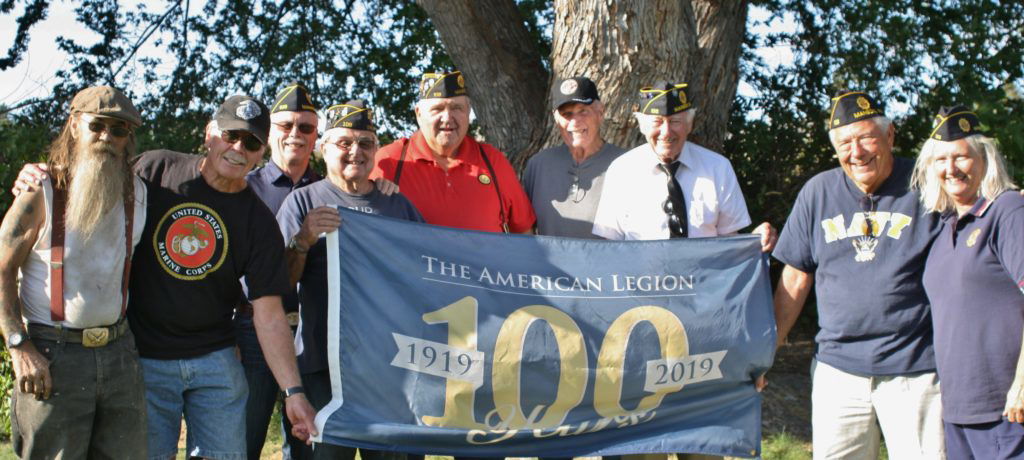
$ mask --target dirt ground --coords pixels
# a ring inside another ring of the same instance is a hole
[[[768,386],[763,393],[762,423],[764,436],[785,432],[809,443],[811,438],[810,423],[811,418],[810,393],[811,388],[809,371],[810,363],[814,353],[814,341],[810,337],[799,339],[781,347],[777,352],[772,370],[767,374]]]

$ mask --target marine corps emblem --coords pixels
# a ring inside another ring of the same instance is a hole
[[[979,236],[981,232],[981,228],[979,228],[972,231],[969,235],[966,242],[967,247],[973,247],[977,242]]]
[[[574,80],[570,79],[563,82],[560,86],[560,92],[564,95],[569,95],[575,92],[578,87],[578,83]]]
[[[870,108],[870,103],[865,97],[861,96],[857,98],[856,102],[859,107],[864,110],[866,110]]]
[[[457,78],[457,83],[460,88],[466,87],[465,86],[465,84],[463,75],[460,73]]]
[[[197,203],[184,203],[170,209],[161,219],[154,234],[153,245],[157,255],[158,263],[173,277],[184,280],[202,280],[208,274],[218,269],[226,258],[228,241],[227,234],[220,216],[210,208]]]
[[[969,122],[966,118],[960,118],[958,122],[958,125],[963,132],[967,133],[971,131],[971,126]]]

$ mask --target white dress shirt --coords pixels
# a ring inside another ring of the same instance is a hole
[[[658,166],[660,160],[650,144],[646,143],[623,154],[611,164],[606,174],[603,194],[595,218],[593,233],[606,239],[621,240],[645,240],[668,239],[670,235],[667,216],[661,205],[668,198],[667,175]],[[687,141],[678,159],[681,164],[675,175],[685,196],[687,211],[689,237],[710,237],[734,233],[752,223],[732,165],[724,156]]]

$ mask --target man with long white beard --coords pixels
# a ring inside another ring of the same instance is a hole
[[[206,155],[198,156],[163,150],[144,152],[133,168],[147,182],[148,217],[141,232],[143,243],[133,261],[129,321],[136,336],[145,389],[148,458],[173,458],[177,452],[182,417],[189,428],[186,446],[189,457],[218,458],[245,458],[245,405],[248,389],[235,350],[235,339],[231,316],[242,288],[239,280],[244,277],[255,326],[267,362],[280,387],[285,389],[285,411],[292,424],[292,434],[304,440],[315,433],[315,412],[306,399],[298,373],[291,333],[281,305],[281,294],[288,290],[280,233],[273,215],[248,186],[245,177],[266,150],[270,121],[267,107],[249,96],[238,95],[227,98],[206,127],[203,146]],[[32,190],[51,173],[29,164],[22,171],[14,190]]]
[[[72,100],[69,119],[49,149],[48,165],[51,176],[37,189],[18,195],[0,226],[0,325],[12,358],[17,380],[12,406],[12,440],[15,453],[24,458],[146,458],[145,404],[141,370],[133,336],[125,317],[129,262],[133,248],[139,242],[146,215],[146,185],[129,171],[128,158],[135,153],[135,130],[143,121],[131,101],[115,88],[102,86],[84,89]]]

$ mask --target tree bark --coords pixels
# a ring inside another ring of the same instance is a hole
[[[691,140],[718,152],[722,151],[728,131],[729,117],[735,97],[739,76],[739,64],[745,32],[748,0],[692,0],[697,26],[699,56],[695,73],[691,77],[690,87],[694,89],[699,109],[695,119],[695,125]]]
[[[612,0],[578,0],[555,2],[555,22],[552,47],[552,64],[555,80],[575,76],[586,76],[596,83],[606,110],[603,134],[606,141],[628,149],[643,142],[632,114],[640,88],[660,80],[676,82],[687,81],[697,42],[693,11],[689,2],[676,0],[617,1]]]
[[[543,145],[545,128],[550,122],[550,115],[545,104],[550,76],[513,0],[478,1],[472,0],[417,0],[429,16],[454,63],[464,75],[474,111],[479,121],[485,140],[502,150],[518,169],[522,168],[528,156],[534,153]]]
[[[543,147],[562,143],[551,114],[549,90],[559,79],[584,75],[596,83],[606,110],[602,133],[605,140],[628,149],[645,142],[632,115],[640,88],[660,81],[687,82],[698,113],[690,140],[720,152],[727,134],[729,115],[737,87],[739,62],[745,29],[748,0],[654,0],[632,1],[598,0],[555,0],[550,76],[544,67],[513,0],[417,0],[431,18],[450,56],[466,77],[468,89],[485,138],[504,152],[520,171],[530,156]]]

